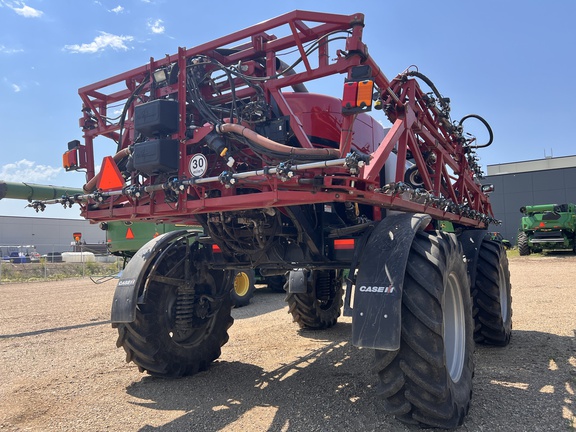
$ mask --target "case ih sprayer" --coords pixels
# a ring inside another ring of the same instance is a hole
[[[117,345],[125,348],[127,359],[151,375],[172,377],[195,374],[219,357],[232,323],[229,291],[234,270],[257,268],[264,277],[289,273],[286,288],[289,311],[302,328],[325,329],[334,325],[341,312],[352,317],[352,344],[373,350],[384,411],[405,422],[449,428],[462,423],[471,402],[474,342],[506,346],[511,333],[511,304],[508,262],[501,244],[490,240],[485,228],[495,222],[474,151],[491,143],[492,131],[482,117],[472,114],[453,122],[449,103],[429,79],[416,70],[407,70],[389,81],[361,41],[365,23],[362,13],[348,16],[295,11],[191,49],[180,48],[177,53],[80,89],[83,141],[71,141],[63,159],[66,170],[86,170],[85,192],[32,203],[39,210],[49,203],[80,204],[82,216],[93,221],[139,220],[202,224],[204,233],[181,231],[164,234],[148,242],[128,263],[117,285],[112,307],[112,321],[119,333]],[[310,82],[340,74],[335,97],[309,92]],[[486,125],[490,141],[481,145],[463,131],[468,118]],[[96,171],[95,148],[106,137],[118,148]],[[366,113],[381,108],[392,125],[388,131]]]

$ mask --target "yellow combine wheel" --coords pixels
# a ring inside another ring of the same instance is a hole
[[[254,294],[255,286],[255,274],[254,270],[236,270],[233,282],[233,287],[231,291],[231,296],[234,307],[240,307],[248,305]]]

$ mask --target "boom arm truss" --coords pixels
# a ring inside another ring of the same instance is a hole
[[[450,122],[448,101],[422,91],[416,78],[421,74],[407,71],[389,81],[371,56],[362,40],[364,16],[358,13],[349,16],[300,11],[295,11],[190,49],[180,48],[177,53],[79,89],[84,114],[80,121],[85,140],[68,151],[81,151],[83,158],[69,169],[85,169],[87,174],[86,193],[65,198],[81,204],[83,216],[96,221],[134,219],[184,221],[202,213],[319,203],[348,201],[373,207],[376,217],[382,208],[430,214],[434,218],[472,227],[484,227],[494,220],[488,198],[479,182],[482,173],[476,164],[471,140],[464,138],[462,124]],[[306,93],[306,83],[340,73],[348,81],[357,81],[357,70],[365,71],[362,79],[373,82],[375,105],[382,108],[393,126],[374,146],[362,146],[354,140],[355,129],[365,114],[357,112],[332,113],[340,128],[339,141],[332,146],[318,143],[306,128],[303,119],[290,102],[290,90]],[[180,122],[169,138],[178,141],[178,173],[144,175],[128,170],[124,163],[134,144],[142,141],[134,124],[135,106],[158,99],[176,100]],[[99,136],[116,142],[118,154],[112,159],[126,175],[126,184],[111,190],[99,187],[100,175],[95,172],[94,145]],[[196,177],[189,172],[191,158],[215,134],[240,143],[232,161],[226,152],[210,160],[214,175]],[[261,124],[258,117],[272,111],[290,126],[290,143],[272,143],[253,131]],[[385,182],[383,173],[387,160],[396,159],[394,180]],[[411,164],[418,175],[418,184],[405,182],[406,167]],[[269,151],[262,156],[250,145],[242,150],[242,145],[255,141]],[[122,106],[120,117],[112,119],[112,112]],[[296,58],[290,65],[282,60],[283,56]],[[198,117],[209,120],[199,124]]]

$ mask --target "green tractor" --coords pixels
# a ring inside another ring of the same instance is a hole
[[[525,256],[531,253],[536,253],[546,250],[570,250],[576,252],[575,231],[576,233],[576,206],[570,203],[568,204],[551,204],[527,206],[521,208],[520,210],[523,215],[519,231],[517,244],[520,255]]]

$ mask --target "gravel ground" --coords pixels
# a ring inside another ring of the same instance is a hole
[[[218,361],[207,371],[192,377],[173,380],[153,378],[139,373],[135,365],[124,363],[124,351],[115,348],[116,332],[108,322],[115,281],[95,285],[89,280],[69,280],[56,282],[0,285],[0,431],[63,431],[293,431],[415,431],[382,414],[374,389],[375,378],[371,374],[371,351],[354,348],[349,342],[351,323],[349,318],[341,319],[338,325],[326,331],[300,331],[289,315],[282,296],[261,288],[249,306],[234,310],[235,323],[229,331],[230,339]],[[461,431],[576,431],[576,345],[575,341],[576,317],[576,258],[572,255],[553,255],[542,257],[515,257],[509,262],[513,289],[514,330],[510,346],[503,348],[477,347],[472,408]]]

